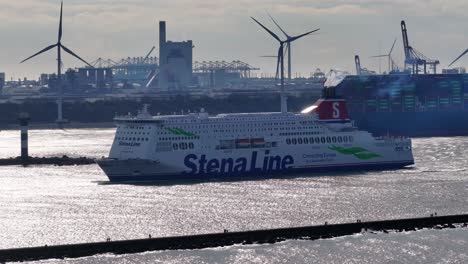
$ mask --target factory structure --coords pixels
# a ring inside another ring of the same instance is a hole
[[[164,91],[181,89],[186,88],[194,84],[194,81],[192,77],[193,63],[193,45],[191,40],[179,42],[167,41],[166,38],[166,25],[165,21],[159,21],[159,50],[160,54],[159,59],[159,70],[157,75],[159,76],[158,84],[158,88]]]
[[[73,94],[86,93],[106,93],[122,91],[153,92],[159,92],[184,91],[192,89],[217,88],[227,88],[245,85],[252,76],[252,72],[259,69],[239,60],[230,62],[222,61],[193,61],[193,52],[194,46],[192,40],[188,40],[179,42],[167,40],[166,21],[159,21],[159,56],[155,55],[156,45],[144,56],[123,58],[119,60],[105,59],[100,58],[90,63],[93,67],[88,66],[75,69],[69,69],[62,76],[62,82],[64,87],[64,92]],[[57,92],[57,74],[41,74],[39,84],[43,87],[47,87],[50,92]]]
[[[235,89],[247,89],[256,90],[268,88],[276,89],[277,79],[273,76],[262,76],[258,78],[255,72],[260,69],[240,60],[226,61],[193,61],[193,54],[194,46],[192,40],[172,41],[167,39],[166,21],[159,21],[159,43],[151,48],[144,56],[129,57],[116,60],[99,58],[83,67],[67,70],[58,77],[56,73],[48,74],[41,74],[38,81],[17,81],[7,82],[5,95],[22,94],[54,94],[62,92],[69,95],[82,95],[121,93],[137,93],[179,92],[202,91],[208,89],[226,90]],[[325,76],[318,68],[309,78],[296,78],[293,84],[302,87],[311,87],[320,88]],[[5,84],[5,74],[0,72],[0,95]]]

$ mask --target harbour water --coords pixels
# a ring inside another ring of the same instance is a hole
[[[412,141],[416,165],[408,169],[378,172],[331,173],[309,177],[302,175],[293,178],[226,182],[215,181],[195,184],[171,185],[131,185],[109,184],[107,178],[97,165],[75,166],[32,166],[24,168],[19,166],[0,167],[0,248],[4,248],[98,241],[128,239],[163,236],[196,234],[200,233],[259,229],[332,223],[425,216],[436,212],[440,215],[447,214],[468,213],[468,137],[423,138]],[[314,262],[341,263],[346,260],[362,263],[373,263],[380,258],[384,262],[467,262],[468,229],[462,228],[445,230],[426,230],[414,232],[387,234],[367,234],[314,241],[287,241],[272,245],[252,245],[189,251],[159,252],[118,256],[104,255],[69,261],[75,263],[113,262],[138,263],[143,262],[204,263],[219,262],[256,263],[273,262]],[[106,156],[113,138],[114,129],[72,129],[68,130],[30,130],[30,156],[77,156],[99,157]],[[18,156],[20,139],[18,131],[0,131],[0,158]]]

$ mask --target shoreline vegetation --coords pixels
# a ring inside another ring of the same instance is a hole
[[[133,99],[122,99],[104,100],[93,102],[80,101],[78,102],[65,102],[63,106],[64,117],[69,121],[63,128],[113,128],[113,117],[118,116],[126,115],[130,113],[134,115],[141,109],[144,104],[150,104],[149,110],[152,115],[164,115],[178,113],[198,112],[203,108],[210,114],[245,112],[245,113],[260,112],[276,112],[280,111],[279,94],[254,96],[238,95],[233,94],[225,98],[214,98],[208,97],[194,98],[187,96],[178,96],[168,99],[143,98]],[[18,129],[18,114],[22,112],[29,113],[31,119],[30,124],[30,128],[35,129],[53,129],[58,127],[55,123],[57,112],[56,102],[44,100],[31,100],[20,103],[6,103],[0,104],[0,130],[13,129]],[[313,93],[303,93],[298,95],[289,97],[288,101],[289,111],[296,112],[306,107],[311,105],[318,99],[318,95]]]

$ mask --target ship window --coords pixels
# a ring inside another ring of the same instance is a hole
[[[320,143],[320,138],[318,137],[315,138],[315,143],[318,144]]]
[[[289,146],[291,143],[291,139],[287,138],[286,141],[286,142]]]
[[[298,138],[298,144],[303,144],[303,142],[302,138]]]
[[[337,142],[335,141],[337,141],[335,136],[332,137],[332,142],[335,143]]]
[[[308,144],[309,143],[308,138],[304,138],[304,144]]]
[[[349,141],[352,142],[353,142],[353,136],[349,136]]]
[[[338,142],[341,143],[342,141],[342,137],[340,136],[338,136]]]
[[[344,142],[347,142],[348,141],[348,137],[346,136],[344,136],[343,139]]]
[[[326,141],[325,137],[321,137],[321,142],[323,143],[327,142]]]
[[[187,143],[183,142],[185,143],[181,143],[181,147],[180,145],[181,149],[185,150],[186,148],[187,150]]]
[[[176,143],[173,144],[173,149],[176,150],[178,150],[178,144]]]
[[[329,137],[327,137],[327,143],[331,143],[331,138]]]
[[[293,138],[292,140],[292,144],[296,145],[297,143],[297,142],[296,138]]]
[[[194,146],[193,142],[190,142],[188,145],[189,148],[192,149],[194,148]]]

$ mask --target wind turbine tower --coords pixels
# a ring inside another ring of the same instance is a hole
[[[291,57],[291,42],[293,41],[289,41],[286,45],[286,48],[288,56],[288,80],[290,81],[292,77],[292,73],[291,66],[292,62]],[[280,30],[285,36],[287,41],[288,40],[292,39],[297,37],[291,36],[285,32],[282,28],[268,12],[267,13],[268,15],[273,22]],[[304,34],[299,35],[301,36],[305,36],[315,32],[319,30],[319,29],[311,31],[310,31]]]
[[[281,87],[281,112],[283,113],[287,113],[287,96],[284,89],[284,44],[288,44],[298,39],[310,34],[319,30],[319,29],[314,30],[294,37],[287,38],[286,40],[282,40],[274,33],[258,21],[255,18],[251,17],[253,20],[265,30],[274,38],[279,42],[280,46],[278,52],[278,58],[277,63],[276,76],[278,76],[278,72],[280,69]]]
[[[61,66],[62,68],[61,51],[62,49],[66,52],[78,59],[89,66],[89,67],[94,68],[93,66],[84,60],[62,44],[61,42],[62,36],[62,24],[63,4],[63,0],[61,3],[60,15],[58,35],[58,40],[56,44],[53,44],[45,48],[20,62],[22,63],[53,48],[57,48],[57,85],[59,89],[59,93],[57,103],[57,118],[56,123],[60,126],[67,122],[67,120],[63,119],[63,111],[62,107],[63,103],[63,87],[61,81]]]
[[[376,58],[387,57],[388,59],[388,74],[396,69],[396,65],[392,57],[392,52],[394,48],[395,44],[397,40],[396,37],[395,39],[388,54],[384,54],[373,56],[370,57],[372,58]],[[380,69],[380,66],[379,67]]]

